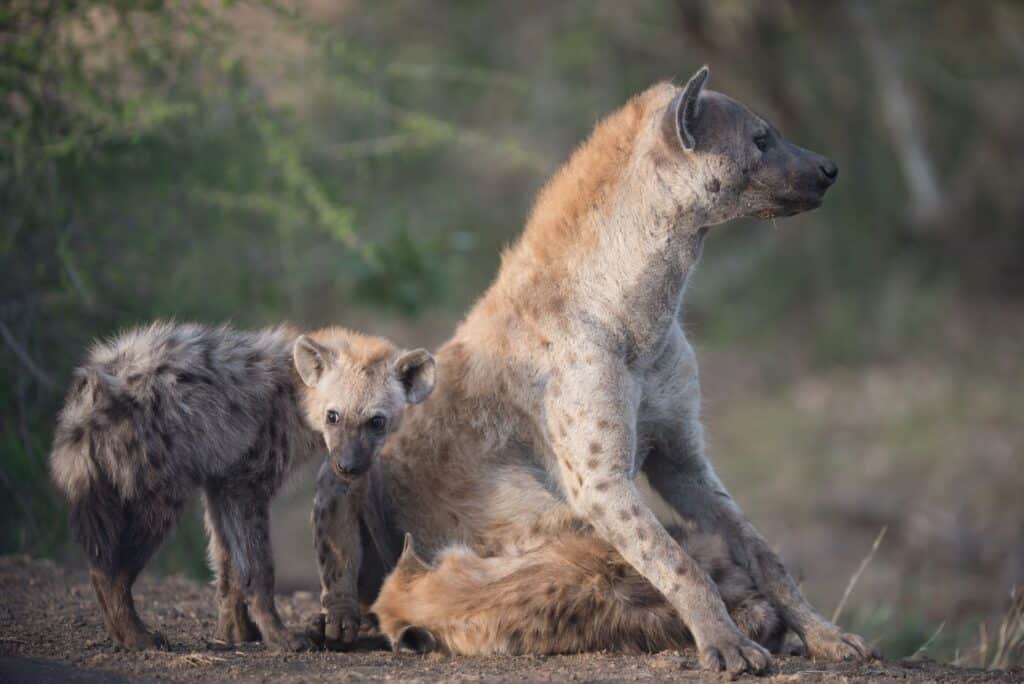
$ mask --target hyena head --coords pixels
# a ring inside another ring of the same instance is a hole
[[[432,567],[416,553],[411,534],[406,533],[403,550],[392,572],[388,574],[370,611],[381,633],[388,637],[395,652],[410,651],[422,653],[445,649],[427,628],[417,623],[421,621],[430,622],[435,617],[431,608],[438,605],[451,605],[446,597],[444,584],[430,582]]]
[[[670,192],[678,192],[680,203],[693,201],[692,192],[697,194],[700,225],[712,225],[741,217],[771,218],[792,215],[819,207],[827,190],[836,180],[838,169],[832,160],[789,142],[769,123],[732,98],[704,88],[710,72],[705,65],[681,88],[670,87],[673,92],[661,94],[660,102],[669,99],[667,106],[652,108],[649,130],[653,131],[651,154],[657,164],[657,173]]]
[[[306,387],[303,406],[307,422],[315,430],[323,434],[332,468],[340,478],[356,477],[367,471],[388,434],[397,429],[406,405],[418,403],[428,398],[435,384],[435,360],[427,350],[401,351],[385,339],[365,336],[340,328],[329,328],[301,336],[294,342],[293,355],[296,369]]]

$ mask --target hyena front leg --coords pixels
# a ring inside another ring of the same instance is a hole
[[[274,571],[269,532],[269,508],[270,494],[257,487],[231,487],[219,490],[207,498],[208,518],[225,543],[230,555],[231,568],[265,644],[274,651],[307,651],[311,645],[305,636],[291,633],[282,622],[274,602]]]
[[[635,404],[629,400],[634,394],[629,376],[611,371],[601,375],[568,379],[561,386],[571,389],[548,403],[549,432],[566,494],[571,504],[619,554],[660,591],[676,610],[695,639],[702,667],[712,670],[727,670],[732,673],[765,671],[770,661],[767,651],[741,634],[733,622],[712,580],[667,532],[640,496],[633,482],[635,459]]]
[[[205,521],[209,539],[209,558],[215,577],[214,582],[218,599],[218,615],[217,638],[230,644],[258,641],[262,638],[259,630],[250,617],[246,603],[245,595],[239,585],[239,580],[232,566],[230,550],[219,526],[213,517],[211,498],[217,494],[206,489],[204,496],[206,514]]]
[[[675,467],[669,459],[655,457],[650,460],[648,471],[651,483],[681,515],[684,519],[692,521],[700,528],[723,535],[733,554],[750,574],[760,592],[772,602],[780,612],[786,625],[801,637],[811,658],[842,660],[854,658],[880,658],[878,650],[861,636],[845,632],[818,613],[802,594],[781,560],[731,497],[711,470],[699,474]]]
[[[337,478],[327,461],[318,472],[312,516],[315,545],[322,590],[321,596],[322,612],[313,626],[313,638],[332,650],[340,650],[350,647],[358,636],[360,625],[358,579],[362,561],[362,544],[359,520],[359,513],[366,495],[367,477],[350,482]]]

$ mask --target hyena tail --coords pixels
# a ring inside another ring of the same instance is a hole
[[[481,558],[467,548],[454,547],[440,553],[434,567],[417,557],[409,539],[393,574],[387,578],[372,609],[382,629],[396,649],[420,650],[425,642],[455,654],[552,654],[604,650],[636,654],[676,648],[693,642],[677,613],[664,597],[601,539],[580,535],[568,535],[550,541],[537,550],[516,556]],[[785,630],[774,608],[754,590],[751,580],[729,561],[724,542],[694,534],[683,545],[717,583],[719,591],[739,629],[775,651]]]
[[[52,480],[69,502],[69,520],[72,536],[86,552],[93,567],[109,571],[115,566],[117,546],[126,524],[124,507],[120,496],[100,458],[100,451],[110,447],[96,416],[113,389],[110,385],[118,380],[98,369],[87,366],[75,371],[71,388],[55,429],[54,444],[49,463]]]
[[[125,509],[112,485],[102,475],[95,480],[70,503],[69,521],[72,537],[86,552],[91,566],[109,575],[114,574],[119,566],[118,554],[121,538],[127,525],[125,518]]]

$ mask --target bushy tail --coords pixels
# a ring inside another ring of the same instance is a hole
[[[114,567],[116,546],[126,523],[121,498],[102,464],[97,461],[97,450],[103,442],[103,437],[93,418],[104,395],[111,393],[111,384],[117,380],[93,368],[86,366],[75,371],[71,388],[55,430],[54,443],[49,465],[52,479],[55,485],[66,497],[70,505],[69,523],[73,537],[84,549],[93,567],[109,571]]]
[[[116,556],[120,538],[126,524],[123,506],[118,495],[111,484],[102,475],[90,482],[89,486],[71,501],[69,520],[72,537],[84,550],[92,567],[112,575],[117,565]]]

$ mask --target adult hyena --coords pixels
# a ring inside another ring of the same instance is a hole
[[[601,122],[540,194],[522,237],[504,256],[497,279],[437,355],[442,379],[431,403],[414,410],[393,443],[382,454],[384,516],[395,530],[410,531],[428,560],[450,544],[461,544],[486,560],[520,562],[523,555],[568,537],[595,537],[656,590],[694,639],[703,668],[762,672],[770,662],[767,650],[739,632],[712,578],[659,521],[633,481],[641,473],[680,516],[686,529],[723,539],[729,557],[770,605],[775,618],[802,638],[811,656],[827,658],[870,657],[877,652],[859,636],[845,633],[819,615],[803,597],[781,562],[729,495],[707,459],[699,414],[700,394],[696,359],[680,324],[681,302],[708,227],[743,216],[787,216],[818,207],[838,174],[833,161],[787,142],[771,125],[732,98],[703,88],[709,73],[705,67],[682,88],[664,83],[648,89]],[[381,619],[395,635],[406,624],[414,624],[415,607],[393,599]],[[523,625],[501,621],[483,637],[500,644]],[[597,638],[565,640],[589,648],[617,648],[614,631]],[[325,481],[317,494],[322,507],[341,494]],[[581,627],[557,609],[549,618],[570,632]],[[596,611],[611,610],[596,593],[589,605]],[[419,626],[441,631],[459,626],[442,622]],[[533,639],[531,649],[551,650]],[[557,566],[544,576],[558,579]],[[573,542],[574,554],[587,545]],[[561,594],[556,581],[552,601]]]
[[[286,327],[250,332],[200,326],[157,323],[96,345],[77,371],[56,427],[50,466],[55,483],[69,499],[71,532],[87,553],[92,581],[110,637],[126,648],[166,647],[165,637],[148,629],[135,611],[131,589],[135,579],[182,512],[185,501],[198,488],[202,490],[219,602],[218,636],[228,641],[262,640],[275,649],[300,650],[308,646],[308,638],[290,633],[279,618],[273,599],[274,571],[269,540],[269,501],[291,469],[325,451],[341,482],[365,474],[385,437],[397,428],[406,403],[423,400],[433,387],[434,361],[424,349],[403,353],[386,340],[331,327],[304,335]],[[358,530],[345,533],[358,546]]]

